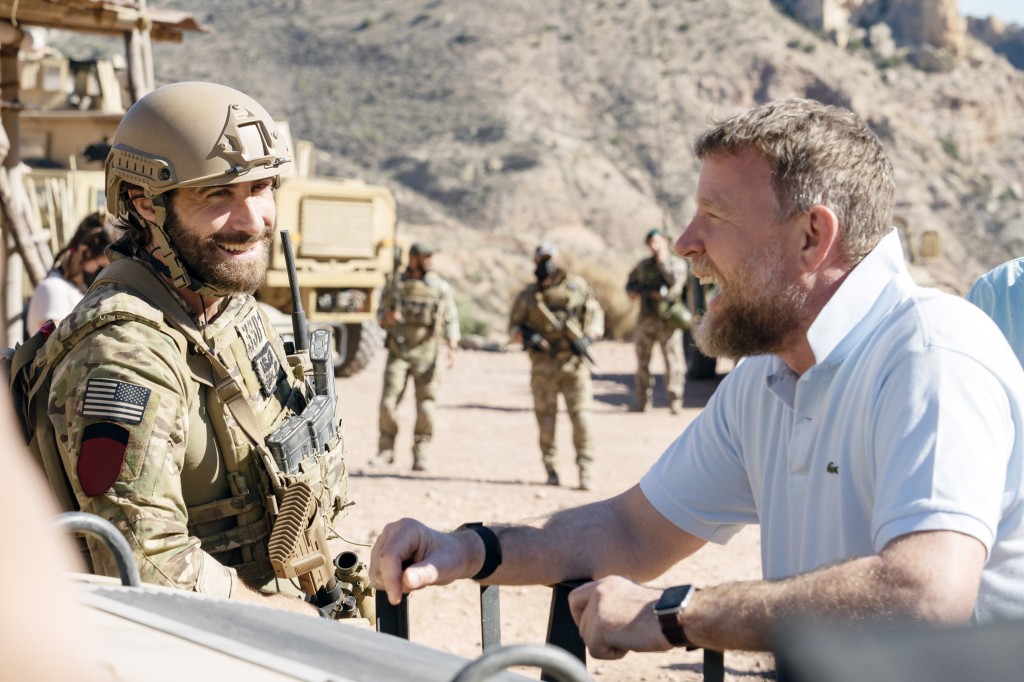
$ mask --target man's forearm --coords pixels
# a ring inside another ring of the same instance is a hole
[[[687,637],[696,644],[713,649],[768,650],[780,625],[797,618],[811,618],[829,621],[886,623],[907,620],[934,623],[963,623],[969,619],[976,598],[984,551],[983,545],[972,538],[954,532],[916,533],[893,541],[881,554],[858,558],[779,581],[757,581],[726,584],[699,591],[684,613],[682,620]]]
[[[703,545],[703,541],[681,531],[653,510],[637,487],[614,498],[558,512],[527,525],[493,526],[502,547],[503,563],[484,583],[517,584],[554,584],[564,580],[621,575],[640,581],[655,578],[678,561]],[[478,556],[481,566],[483,557],[481,552]]]
[[[236,588],[231,595],[231,599],[244,603],[280,609],[310,616],[319,616],[319,611],[316,607],[298,598],[283,594],[265,594],[251,588],[239,580]]]

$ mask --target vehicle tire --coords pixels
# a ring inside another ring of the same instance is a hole
[[[375,355],[383,346],[385,333],[376,320],[368,320],[362,323],[354,323],[335,326],[334,331],[336,349],[335,376],[344,377],[352,376],[366,367],[372,360]]]

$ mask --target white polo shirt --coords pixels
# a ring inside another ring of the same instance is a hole
[[[916,286],[907,273],[897,235],[893,231],[850,274],[810,327],[808,338],[817,363],[799,378],[776,356],[748,357],[724,380],[704,410],[641,480],[641,489],[657,510],[679,527],[706,540],[724,543],[745,524],[761,524],[763,577],[782,578],[844,560],[878,553],[890,540],[914,531],[953,530],[978,538],[989,551],[974,619],[981,621],[1024,617],[1024,491],[1021,484],[1024,459],[1024,372],[994,322],[963,299]]]

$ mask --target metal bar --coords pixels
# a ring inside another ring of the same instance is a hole
[[[109,521],[93,514],[82,512],[66,512],[58,515],[56,525],[64,531],[94,536],[103,540],[115,560],[123,586],[139,587],[143,585],[130,548],[126,539]]]
[[[501,646],[500,600],[499,589],[498,585],[480,585],[480,592],[481,630],[482,648],[484,652]]]
[[[568,595],[575,588],[590,581],[584,579],[560,582],[552,587],[553,591],[549,617],[547,643],[564,649],[584,663],[586,663],[586,648],[571,614],[568,602]],[[556,679],[545,674],[540,678],[547,682],[552,682]]]
[[[451,682],[485,682],[492,679],[495,674],[511,666],[534,666],[541,667],[544,673],[543,679],[549,679],[555,682],[590,682],[591,680],[584,665],[566,651],[550,646],[526,645],[513,645],[492,650],[466,665]]]
[[[704,682],[724,682],[725,675],[724,668],[724,656],[723,652],[704,649],[704,665],[703,669],[704,675]]]
[[[377,631],[409,640],[408,595],[403,594],[399,605],[393,605],[389,602],[386,591],[379,588],[376,592],[376,625]]]

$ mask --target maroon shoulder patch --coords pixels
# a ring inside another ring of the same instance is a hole
[[[99,422],[87,425],[83,434],[77,465],[77,471],[79,482],[84,493],[89,496],[96,496],[106,493],[118,479],[123,465],[130,437],[129,431],[121,425],[109,422]]]

